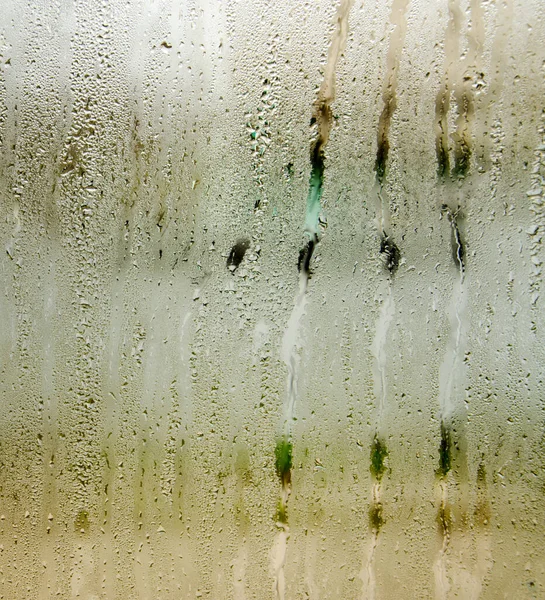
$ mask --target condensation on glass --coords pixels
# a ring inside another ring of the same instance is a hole
[[[118,600],[147,599],[525,599],[545,597],[545,471],[543,239],[545,235],[545,6],[541,0],[323,0],[310,2],[281,0],[95,0],[3,0],[0,21],[0,596],[4,600],[69,598]]]

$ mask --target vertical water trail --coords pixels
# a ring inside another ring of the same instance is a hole
[[[438,473],[438,522],[441,538],[441,544],[434,567],[436,598],[446,598],[449,588],[445,563],[450,537],[450,520],[448,510],[448,498],[446,476],[451,467],[451,440],[450,427],[445,424],[445,403],[450,401],[451,388],[448,373],[452,365],[452,352],[447,351],[439,376],[440,382],[439,400],[441,441],[439,450],[440,458]],[[459,39],[462,15],[456,0],[448,0],[449,18],[445,34],[444,52],[445,56],[445,65],[442,80],[436,97],[435,110],[435,139],[438,181],[442,184],[443,192],[450,172],[448,114],[450,107],[453,73],[459,54]],[[452,303],[454,303],[454,321],[456,321],[456,301],[454,292],[452,296],[450,313],[452,317]],[[456,337],[455,328],[451,326],[451,338],[449,345],[455,347],[452,336]],[[458,284],[458,291],[462,291],[461,280],[463,273],[460,269],[460,280]],[[450,211],[449,207],[444,203],[445,210]]]
[[[348,16],[354,0],[340,0],[336,15],[336,27],[329,47],[323,80],[319,89],[312,113],[311,125],[315,126],[315,137],[311,144],[310,153],[311,168],[304,229],[305,243],[299,254],[298,262],[299,276],[299,286],[293,309],[285,329],[282,346],[282,358],[287,368],[286,399],[284,405],[282,434],[275,447],[276,470],[281,482],[281,493],[277,513],[277,523],[279,527],[272,555],[272,566],[275,578],[275,589],[277,600],[283,600],[285,596],[285,584],[284,569],[289,531],[287,519],[287,506],[291,488],[292,444],[291,438],[297,398],[297,392],[300,338],[300,329],[307,301],[306,295],[310,274],[310,263],[314,249],[319,240],[319,221],[325,169],[325,150],[333,123],[332,103],[335,99],[335,74],[338,61],[344,49],[348,33]]]
[[[311,166],[305,224],[305,232],[309,239],[305,255],[300,257],[299,265],[304,267],[308,275],[308,266],[314,245],[318,241],[320,202],[322,196],[325,165],[325,147],[328,141],[333,122],[333,118],[331,106],[335,98],[335,73],[338,60],[345,46],[348,33],[348,15],[354,0],[340,0],[336,18],[336,29],[330,45],[323,80],[318,92],[310,124],[316,126],[316,136],[311,146],[310,154]]]
[[[454,285],[447,313],[449,318],[450,334],[445,355],[439,371],[439,398],[441,439],[439,452],[438,485],[439,504],[438,522],[442,539],[439,554],[434,567],[437,598],[445,599],[448,595],[449,587],[447,576],[446,554],[449,546],[451,534],[451,520],[448,499],[448,485],[447,478],[452,466],[452,454],[456,442],[453,438],[453,425],[452,421],[456,411],[456,400],[457,382],[464,355],[464,343],[467,323],[466,308],[467,298],[465,282],[464,248],[457,223],[457,214],[451,212],[449,208],[444,208],[452,230],[453,248],[453,258],[458,268],[458,276]]]
[[[457,356],[456,351],[457,325],[461,324],[458,317],[456,296],[463,292],[462,280],[464,271],[460,268],[460,277],[452,295],[449,310],[451,325],[451,337],[439,374],[439,399],[441,439],[440,446],[440,462],[438,472],[438,500],[439,506],[437,519],[441,537],[441,545],[434,567],[434,572],[436,595],[437,599],[446,599],[449,589],[446,564],[446,556],[450,539],[450,517],[448,505],[448,493],[446,477],[451,467],[451,455],[452,443],[450,429],[447,420],[447,405],[451,404],[452,386],[452,371]],[[435,123],[437,171],[439,181],[445,185],[450,169],[448,119],[451,95],[450,86],[450,76],[458,51],[458,39],[461,19],[458,6],[451,0],[449,0],[449,18],[445,39],[445,59],[446,63],[443,79],[436,100],[436,119]],[[443,208],[446,212],[451,224],[456,222],[448,205],[444,204]]]
[[[369,522],[371,537],[360,575],[363,583],[362,597],[371,600],[375,598],[375,552],[378,544],[380,530],[383,524],[381,494],[381,482],[384,471],[387,454],[384,414],[386,409],[388,392],[386,374],[388,359],[386,351],[388,332],[395,314],[395,303],[392,291],[392,282],[399,265],[401,256],[399,249],[393,239],[391,230],[390,203],[384,185],[386,178],[390,146],[389,135],[392,118],[397,106],[397,87],[400,61],[402,54],[407,27],[407,12],[410,0],[394,0],[391,8],[390,22],[393,27],[390,36],[386,67],[386,74],[383,85],[382,94],[383,107],[379,119],[377,131],[377,150],[374,168],[375,178],[373,193],[375,200],[375,222],[380,238],[380,250],[389,278],[381,290],[382,302],[376,324],[374,338],[371,350],[374,360],[373,367],[374,393],[378,406],[375,428],[375,433],[370,453],[371,473],[373,478],[371,503],[369,513]]]
[[[382,94],[383,107],[379,119],[377,130],[377,150],[374,168],[375,174],[374,196],[376,200],[375,218],[377,228],[381,237],[381,253],[385,254],[388,268],[392,273],[398,268],[399,250],[391,238],[390,223],[390,210],[389,201],[384,186],[387,170],[390,146],[389,135],[392,118],[397,107],[397,87],[400,61],[407,29],[407,11],[410,0],[393,0],[390,16],[390,22],[393,27],[390,37],[386,66],[386,74],[383,85]]]
[[[458,275],[454,283],[447,312],[450,332],[444,358],[439,370],[439,385],[440,439],[437,495],[439,507],[437,520],[441,537],[441,544],[434,567],[436,597],[443,599],[448,596],[449,588],[446,559],[451,539],[451,515],[448,494],[448,475],[452,468],[453,452],[459,452],[464,443],[461,397],[463,397],[464,360],[467,336],[468,319],[467,312],[466,251],[463,231],[465,200],[466,196],[464,182],[469,173],[472,153],[471,128],[474,120],[476,83],[483,77],[480,68],[485,33],[482,10],[479,2],[472,0],[470,4],[470,25],[467,35],[469,47],[461,60],[460,41],[463,16],[458,0],[449,0],[449,17],[445,38],[445,70],[436,101],[435,133],[438,182],[441,196],[441,217],[446,217],[450,227],[452,256]],[[451,135],[454,164],[450,167],[448,124],[448,116],[451,100],[451,91],[456,110],[455,130]],[[461,481],[459,485],[464,486],[468,483]]]

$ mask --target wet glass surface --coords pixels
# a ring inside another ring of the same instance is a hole
[[[545,597],[544,355],[543,238],[545,234],[545,7],[540,0],[334,1],[51,1],[4,0],[0,22],[0,575],[0,599],[180,599],[527,599]]]

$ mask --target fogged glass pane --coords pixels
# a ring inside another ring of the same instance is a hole
[[[545,233],[545,7],[540,0],[351,1],[120,0],[3,0],[0,21],[0,396],[0,597],[7,600],[69,598],[120,600],[145,599],[525,599],[545,597],[544,346],[543,237]]]

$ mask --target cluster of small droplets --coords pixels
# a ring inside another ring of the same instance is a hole
[[[265,166],[264,158],[272,139],[271,120],[276,111],[277,105],[274,92],[274,85],[279,79],[276,69],[277,65],[277,44],[278,38],[276,34],[270,44],[270,49],[264,67],[265,72],[262,82],[262,91],[259,105],[254,114],[248,113],[246,126],[249,133],[252,154],[253,178],[259,190],[260,198],[256,203],[258,208],[261,203],[266,204],[266,199],[263,191],[264,186]]]

